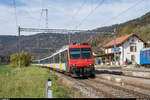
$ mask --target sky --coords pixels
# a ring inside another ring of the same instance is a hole
[[[45,23],[46,23],[45,19],[46,19],[45,13],[44,11],[41,15],[42,10],[40,9],[48,9],[48,28],[53,29],[62,29],[85,30],[89,30],[105,26],[122,23],[139,17],[150,11],[150,2],[149,0],[0,0],[0,31],[0,35],[17,35],[18,30],[18,26],[25,28],[44,28],[46,27]],[[30,35],[35,33],[23,32],[22,35]],[[14,5],[14,1],[15,1],[16,8]]]

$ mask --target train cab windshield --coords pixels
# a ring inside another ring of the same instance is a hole
[[[92,57],[91,48],[70,48],[70,59],[91,59]]]

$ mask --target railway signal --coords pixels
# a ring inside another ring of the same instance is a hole
[[[52,93],[53,93],[51,89],[48,88],[51,88],[52,85],[52,81],[49,77],[46,81],[46,98],[52,98]]]
[[[116,27],[114,30],[114,56],[115,66],[116,64]]]

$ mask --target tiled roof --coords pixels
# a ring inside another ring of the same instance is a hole
[[[119,45],[123,43],[130,38],[130,37],[135,36],[139,39],[145,43],[147,43],[137,35],[134,33],[132,33],[118,38],[116,38],[116,45]],[[114,40],[113,40],[108,43],[104,45],[104,48],[106,48],[110,47],[114,45]]]

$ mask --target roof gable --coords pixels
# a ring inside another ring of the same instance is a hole
[[[122,36],[118,38],[116,38],[116,45],[118,45],[122,44],[131,37],[134,36],[135,36],[140,40],[146,44],[146,42],[144,40],[134,33],[129,34],[124,36]],[[111,41],[104,45],[104,48],[108,48],[113,46],[114,44],[114,40]]]

